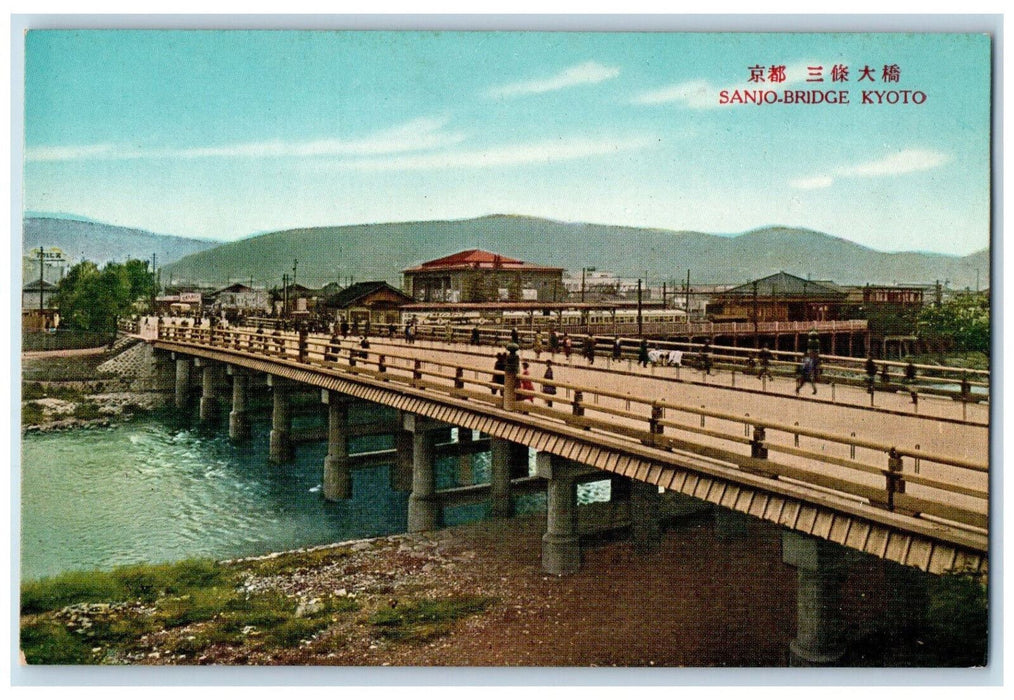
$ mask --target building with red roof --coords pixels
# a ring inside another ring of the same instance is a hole
[[[556,301],[565,299],[566,291],[562,282],[563,268],[537,265],[483,250],[473,249],[456,253],[403,270],[405,292],[419,302],[475,303],[482,302]]]

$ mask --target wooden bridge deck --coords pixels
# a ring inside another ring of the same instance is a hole
[[[731,387],[730,378],[682,370],[678,381],[673,368],[642,369],[590,367],[577,357],[555,368],[556,397],[538,395],[505,408],[502,396],[492,394],[492,350],[434,343],[408,345],[395,341],[376,341],[350,366],[348,340],[335,361],[325,360],[328,338],[309,336],[304,361],[299,360],[295,334],[277,338],[241,330],[211,332],[189,329],[162,334],[156,347],[247,367],[483,432],[702,499],[885,558],[937,573],[954,568],[985,569],[988,556],[988,407],[938,399],[932,411],[923,400],[916,415],[898,395],[877,396],[877,410],[862,405],[867,393],[858,387],[838,387],[833,404],[823,384],[816,398],[795,396],[790,379],[776,380],[763,392],[756,377],[738,377],[749,388]],[[755,427],[763,427],[767,458],[752,456],[751,443]],[[536,393],[542,389],[542,362],[530,369]],[[578,413],[574,410],[575,392],[582,392]]]

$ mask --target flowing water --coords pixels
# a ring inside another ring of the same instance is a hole
[[[294,462],[276,466],[267,461],[270,424],[266,415],[252,421],[252,439],[242,444],[231,444],[224,428],[212,430],[176,423],[166,417],[150,416],[112,427],[23,435],[21,474],[21,578],[30,580],[71,570],[100,569],[131,563],[172,561],[192,557],[236,557],[406,531],[408,493],[391,490],[389,465],[354,469],[352,498],[339,502],[326,502],[319,491],[326,445],[323,441],[296,445]],[[443,520],[450,525],[487,516],[488,506],[479,504],[446,509]],[[351,439],[350,453],[394,447],[391,435]],[[437,489],[455,485],[456,457],[436,460]],[[581,486],[579,502],[608,499],[608,482]],[[475,482],[489,482],[489,453],[474,455]],[[544,494],[517,499],[520,512],[544,509]],[[294,429],[319,424],[319,418],[296,418]]]

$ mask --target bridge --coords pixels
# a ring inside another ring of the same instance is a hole
[[[784,527],[784,560],[800,569],[800,626],[792,651],[804,662],[818,663],[829,654],[826,630],[839,622],[823,603],[839,584],[844,547],[934,574],[956,571],[987,572],[989,536],[989,391],[972,392],[964,371],[944,368],[939,376],[903,385],[896,380],[868,386],[857,367],[827,358],[825,381],[798,394],[792,375],[754,376],[730,349],[702,367],[644,366],[628,358],[535,355],[534,349],[465,344],[441,340],[359,339],[248,328],[214,328],[149,321],[136,330],[154,347],[157,372],[174,376],[177,405],[187,405],[195,368],[200,374],[202,419],[211,419],[231,382],[230,436],[240,440],[248,432],[247,397],[255,377],[265,377],[273,392],[270,461],[286,462],[292,451],[291,396],[302,390],[319,391],[328,408],[328,453],[323,465],[323,494],[330,500],[349,498],[357,456],[348,452],[350,402],[370,402],[399,410],[391,483],[409,491],[408,530],[423,531],[439,527],[442,507],[488,498],[493,515],[510,516],[518,490],[546,489],[547,526],[541,561],[545,572],[567,575],[580,567],[580,539],[575,527],[575,485],[584,481],[612,478],[628,484],[632,536],[649,543],[658,536],[660,493],[667,492],[690,503],[711,503],[726,527],[739,528],[741,519],[758,518]],[[438,490],[434,486],[434,454],[439,450],[475,451],[488,443],[467,444],[474,430],[487,437],[491,460],[490,483]],[[535,475],[527,474],[527,450],[536,451]],[[494,353],[505,352],[504,370],[494,370]],[[555,360],[553,379],[543,377],[547,359]],[[459,428],[457,447],[448,446],[451,426]],[[964,377],[960,387],[947,386],[947,374]]]

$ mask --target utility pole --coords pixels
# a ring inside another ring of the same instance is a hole
[[[288,304],[288,277],[287,273],[283,273],[283,301],[282,314],[283,316],[287,314]]]
[[[40,314],[44,309],[44,250],[42,246],[40,246],[39,251],[40,275]]]
[[[638,335],[640,338],[643,334],[642,304],[642,280],[638,278],[637,299],[637,313]]]
[[[754,340],[756,346],[759,341],[758,322],[758,283],[755,279],[752,284],[753,310]]]
[[[691,302],[690,279],[690,268],[687,272],[686,291],[686,309],[687,319],[689,323],[691,309]]]

